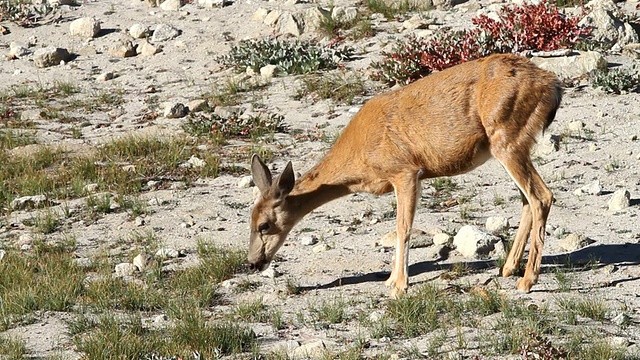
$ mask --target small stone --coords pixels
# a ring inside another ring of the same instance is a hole
[[[26,45],[16,42],[11,42],[10,45],[10,49],[9,56],[13,58],[21,58],[29,55],[31,52]]]
[[[349,7],[335,6],[332,11],[331,16],[335,21],[346,23],[353,22],[357,18],[358,14],[358,9],[355,7]]]
[[[566,234],[567,232],[565,228],[558,226],[553,232],[555,237],[558,238],[559,238]]]
[[[163,10],[168,11],[178,11],[181,7],[181,0],[165,0],[160,4],[160,8]]]
[[[228,2],[227,0],[198,0],[198,4],[202,7],[208,8],[221,7],[225,6]]]
[[[44,68],[58,65],[62,62],[66,61],[70,58],[70,54],[66,49],[62,48],[58,48],[51,46],[45,48],[39,49],[35,51],[33,57],[34,63],[37,67]]]
[[[139,39],[148,37],[150,33],[150,31],[148,27],[142,24],[133,24],[129,29],[129,34],[135,39]]]
[[[166,24],[158,24],[155,29],[153,33],[152,40],[154,42],[162,42],[174,39],[182,33],[177,29],[170,25]]]
[[[244,176],[238,181],[237,186],[240,188],[249,188],[253,186],[254,186],[253,177],[249,175],[245,176]]]
[[[560,240],[558,244],[560,248],[568,252],[571,252],[582,248],[591,244],[595,242],[595,241],[584,236],[580,234],[572,233]]]
[[[163,323],[167,321],[168,319],[166,315],[164,314],[159,314],[161,315],[157,315],[154,319],[154,323]]]
[[[368,317],[369,321],[373,322],[371,323],[376,323],[380,321],[384,318],[384,311],[380,310],[373,310]]]
[[[132,164],[128,164],[130,165],[125,165],[121,167],[122,170],[126,172],[130,172],[132,173],[136,171],[136,166]]]
[[[539,156],[542,155],[548,155],[554,152],[559,151],[560,147],[560,137],[556,135],[553,135],[547,132],[538,142],[535,147],[535,154]]]
[[[158,250],[157,251],[155,255],[155,256],[159,258],[175,258],[179,257],[180,254],[178,250],[173,249],[169,248],[162,248]]]
[[[272,279],[273,279],[280,275],[279,274],[272,266],[269,266],[268,268],[261,272],[260,273],[261,276],[264,277]]]
[[[320,243],[312,248],[312,251],[315,253],[319,253],[327,251],[331,249],[331,248],[328,244],[324,243]]]
[[[321,358],[325,355],[326,351],[326,346],[322,340],[317,340],[304,344],[296,348],[289,352],[288,356],[292,359],[317,359]]]
[[[137,54],[136,47],[132,41],[128,40],[122,39],[108,50],[108,53],[114,56],[123,58],[132,57]]]
[[[234,279],[229,279],[220,283],[220,286],[223,288],[230,289],[236,287],[237,283],[238,285],[238,280]]]
[[[187,162],[188,163],[194,168],[200,168],[205,166],[206,164],[207,163],[203,160],[199,158],[194,155],[192,155]]]
[[[190,112],[198,112],[206,110],[209,106],[208,101],[204,99],[197,99],[190,101],[187,105],[187,106]]]
[[[159,46],[154,45],[145,40],[142,40],[138,45],[136,49],[137,53],[143,56],[152,56],[160,52],[161,52],[161,47]]]
[[[100,33],[101,29],[100,22],[96,19],[92,17],[85,17],[74,20],[70,24],[70,35],[74,36],[78,36],[86,38],[94,38]]]
[[[132,276],[138,269],[134,264],[130,263],[120,263],[115,266],[115,276],[118,277]]]
[[[504,217],[498,216],[494,216],[496,217],[487,217],[485,226],[488,231],[493,232],[498,232],[503,231],[509,228],[510,225],[508,219]]]
[[[100,186],[96,183],[91,183],[84,186],[83,189],[85,193],[93,193],[97,191],[99,187]]]
[[[434,244],[439,246],[449,244],[451,240],[451,236],[445,233],[440,233],[433,236],[433,242]]]
[[[32,249],[33,245],[31,244],[24,244],[20,246],[20,250],[23,251],[28,251]]]
[[[26,196],[15,199],[11,201],[10,205],[13,210],[20,210],[40,208],[44,207],[51,204],[51,203],[45,195],[36,195],[32,196]]]
[[[581,187],[577,189],[572,193],[577,196],[581,196],[587,194],[594,195],[598,195],[602,194],[602,188],[599,180],[596,180],[589,184]]]
[[[75,261],[75,263],[78,267],[83,268],[89,268],[93,266],[93,261],[89,258],[76,258]]]
[[[306,236],[301,236],[299,241],[301,245],[307,246],[311,246],[316,244],[318,242],[318,238],[314,235],[304,235]]]
[[[2,35],[6,35],[10,33],[9,29],[2,25],[0,25],[0,34]]]
[[[616,191],[615,191],[608,203],[608,207],[610,211],[620,211],[630,206],[630,192],[625,189],[621,189]]]
[[[146,222],[144,218],[140,216],[137,216],[134,221],[135,225],[139,227],[142,226],[144,226]]]
[[[180,103],[168,103],[166,104],[165,105],[164,112],[164,116],[167,118],[180,118],[185,117],[188,113],[188,109],[184,104]]]
[[[272,64],[268,65],[267,65],[260,68],[260,73],[262,77],[266,79],[274,77],[276,75],[278,67],[275,65],[270,65]]]
[[[617,315],[611,319],[612,323],[613,323],[619,326],[624,326],[629,325],[629,324],[631,320],[630,316],[625,313],[626,312],[621,312],[621,313]]]
[[[143,272],[147,265],[147,255],[142,253],[138,255],[133,259],[133,264],[137,267],[138,271]]]
[[[568,127],[569,130],[575,133],[579,133],[580,132],[584,129],[585,125],[582,121],[577,120],[569,123],[567,127]]]
[[[501,239],[491,234],[486,232],[475,226],[469,225],[464,225],[454,237],[453,244],[458,252],[464,256],[464,257],[478,259],[487,255],[495,249],[495,244]]]
[[[3,259],[6,254],[6,251],[4,250],[0,250],[0,261]]]
[[[101,74],[95,79],[98,81],[106,81],[110,80],[114,78],[114,73],[110,72],[106,72]]]

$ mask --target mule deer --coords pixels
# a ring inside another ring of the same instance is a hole
[[[251,216],[251,233],[248,260],[252,269],[265,270],[294,225],[313,210],[330,201],[355,192],[382,194],[394,191],[397,199],[397,216],[395,260],[387,285],[392,286],[391,297],[404,293],[408,286],[408,243],[417,203],[421,193],[420,183],[422,179],[461,174],[480,166],[492,156],[498,160],[518,186],[523,204],[521,219],[513,245],[501,270],[501,276],[510,276],[520,263],[529,237],[531,244],[524,277],[517,282],[517,289],[528,292],[537,281],[540,269],[546,222],[553,196],[532,164],[530,151],[537,135],[550,125],[561,102],[562,88],[556,76],[539,68],[523,57],[502,54],[464,63],[426,77],[396,91],[376,96],[366,103],[351,121],[326,156],[307,173],[295,182],[291,161],[275,180],[266,165],[257,155],[253,155],[251,168],[254,181],[261,193],[254,206]]]

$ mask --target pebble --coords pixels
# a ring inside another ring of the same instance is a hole
[[[261,272],[260,273],[261,276],[264,277],[268,278],[273,279],[280,275],[272,266],[269,266],[268,268]]]
[[[140,216],[137,216],[134,221],[135,225],[139,227],[145,225],[146,222],[144,218]]]
[[[175,258],[179,257],[180,254],[178,250],[169,248],[162,248],[158,250],[157,250],[155,254],[156,257],[161,258]]]
[[[630,192],[625,189],[622,189],[615,191],[608,203],[608,209],[611,211],[619,211],[629,207],[630,205]]]
[[[596,180],[591,183],[587,185],[581,187],[577,189],[573,192],[574,195],[579,196],[586,194],[595,195],[601,195],[602,193],[602,187],[599,180]]]
[[[45,48],[39,49],[35,51],[33,57],[34,63],[38,68],[43,68],[60,65],[63,62],[67,61],[71,57],[67,49],[61,48],[57,48],[53,46],[50,46]]]
[[[499,232],[508,229],[510,225],[508,219],[504,217],[498,216],[492,216],[494,217],[489,217],[486,219],[486,223],[485,225],[486,229],[492,232]]]
[[[621,312],[621,313],[617,315],[611,319],[612,323],[613,323],[619,326],[624,326],[629,324],[631,319],[629,315],[628,316],[625,312]]]
[[[138,254],[133,260],[133,265],[135,265],[140,272],[144,271],[147,265],[147,255],[143,253]]]
[[[299,241],[301,245],[306,246],[311,246],[317,244],[318,240],[318,238],[314,235],[304,235],[306,236],[301,236]]]
[[[164,116],[167,118],[180,118],[185,117],[188,113],[188,109],[184,104],[180,103],[166,103],[164,109]]]
[[[138,269],[135,264],[129,263],[120,263],[115,266],[115,276],[118,277],[132,276]]]
[[[137,55],[136,47],[131,40],[122,39],[112,46],[108,51],[108,53],[114,56],[124,58],[132,57]]]
[[[152,36],[152,42],[162,42],[171,40],[177,37],[182,33],[177,29],[170,25],[166,24],[158,24],[155,29]]]
[[[6,251],[4,250],[0,250],[0,261],[3,259],[6,254]]]
[[[568,252],[574,251],[582,248],[591,244],[595,242],[595,241],[584,236],[580,234],[572,233],[560,240],[558,244],[560,248]]]
[[[134,38],[137,39],[145,38],[149,36],[150,32],[148,27],[142,24],[133,24],[129,29],[129,35]]]
[[[98,81],[106,81],[110,80],[114,78],[114,73],[110,72],[106,72],[101,74],[95,79]]]
[[[249,188],[253,186],[254,186],[253,177],[249,175],[245,176],[244,176],[238,181],[237,186],[240,188]]]
[[[146,40],[142,40],[138,45],[136,49],[137,53],[143,56],[152,56],[162,51],[162,50],[161,46],[159,46],[153,45]]]
[[[324,243],[320,243],[312,248],[312,251],[315,253],[319,253],[327,251],[331,249],[331,248],[328,244]]]
[[[92,17],[85,17],[74,20],[70,24],[70,35],[74,36],[78,36],[86,38],[94,38],[100,33],[101,29],[100,22],[96,19]]]
[[[41,208],[51,204],[48,198],[44,195],[35,195],[33,196],[25,196],[17,198],[11,201],[10,206],[13,210],[23,210],[28,209]]]
[[[449,244],[451,240],[451,236],[445,233],[438,233],[440,234],[435,234],[433,237],[433,241],[434,245],[438,245],[439,246]]]

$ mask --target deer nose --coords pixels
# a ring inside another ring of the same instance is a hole
[[[264,261],[260,260],[259,261],[253,262],[249,262],[249,268],[250,272],[255,273],[253,272],[261,271],[261,270],[264,265]]]

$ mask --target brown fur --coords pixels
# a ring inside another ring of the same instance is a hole
[[[266,267],[294,225],[309,212],[327,202],[350,193],[361,192],[380,194],[395,191],[398,206],[396,260],[387,284],[393,287],[393,296],[403,292],[407,287],[407,243],[414,216],[421,179],[457,175],[474,169],[493,156],[501,163],[520,188],[523,204],[523,213],[514,244],[502,269],[502,276],[509,276],[520,262],[527,240],[531,236],[532,244],[524,278],[518,282],[518,290],[529,291],[538,278],[546,222],[553,196],[534,168],[529,155],[536,136],[549,126],[560,104],[562,89],[556,76],[538,68],[527,59],[513,55],[494,55],[483,59],[468,62],[429,76],[394,92],[377,96],[367,102],[349,124],[328,154],[311,170],[294,184],[291,164],[274,182],[268,169],[257,156],[252,159],[252,172],[262,193],[252,213],[249,262],[260,268]],[[268,223],[269,231],[258,229]]]

